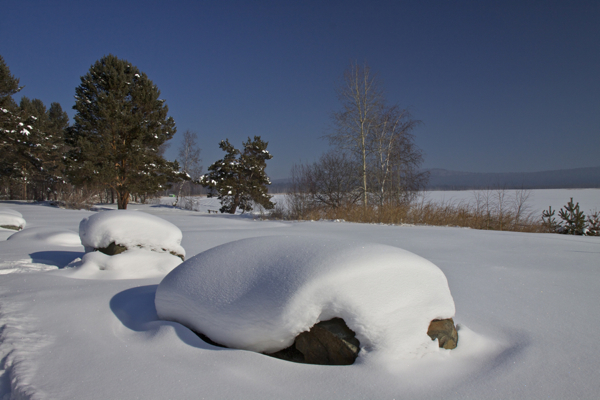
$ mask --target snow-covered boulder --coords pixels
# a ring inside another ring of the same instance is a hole
[[[273,353],[289,347],[300,333],[307,331],[320,321],[342,318],[360,342],[361,350],[359,357],[371,354],[408,358],[421,356],[430,352],[444,351],[427,334],[431,320],[453,318],[455,309],[446,278],[440,269],[430,262],[410,252],[391,246],[361,242],[344,241],[328,237],[313,237],[283,236],[245,239],[225,244],[203,252],[183,263],[168,274],[157,288],[155,303],[159,318],[178,322],[222,345],[266,353]]]
[[[167,252],[178,256],[183,259],[186,252],[180,244],[182,239],[182,232],[177,226],[161,218],[140,211],[112,210],[97,213],[81,221],[79,228],[81,241],[85,248],[86,252],[109,248],[109,246],[121,246],[127,249],[144,249],[156,252]]]
[[[11,209],[5,208],[0,208],[0,227],[6,229],[17,230],[21,230],[25,227],[26,223],[25,219],[23,218],[22,214],[17,211]]]
[[[182,233],[175,225],[158,217],[138,211],[116,210],[97,213],[81,221],[79,229],[79,235],[86,252],[83,257],[72,262],[69,266],[74,268],[69,273],[75,278],[98,279],[133,279],[157,277],[163,276],[180,264],[184,258],[186,252],[181,245]]]

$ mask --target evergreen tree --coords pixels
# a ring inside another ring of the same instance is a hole
[[[65,151],[64,132],[69,122],[67,114],[63,112],[58,103],[53,103],[48,111],[41,100],[23,97],[18,106],[11,97],[21,89],[18,84],[19,80],[13,77],[0,55],[0,147],[3,155],[0,160],[0,173],[3,183],[11,198],[34,199],[42,200],[48,199],[51,194],[56,191],[56,185],[63,180],[62,176],[63,168],[63,156]]]
[[[125,209],[132,194],[154,193],[164,188],[167,183],[181,179],[176,162],[168,162],[158,153],[161,145],[172,138],[176,130],[173,118],[167,117],[168,109],[163,100],[159,99],[160,92],[147,75],[127,61],[109,54],[93,64],[87,74],[81,77],[81,83],[76,89],[76,102],[73,108],[77,111],[74,128],[69,131],[69,144],[74,147],[69,156],[70,164],[69,173],[74,183],[96,185],[111,188],[117,193],[118,209]]]
[[[66,151],[66,146],[64,140],[64,134],[69,125],[68,115],[62,109],[59,103],[52,103],[48,111],[42,101],[38,99],[31,100],[24,96],[20,103],[21,112],[31,121],[29,127],[30,133],[27,137],[29,152],[31,159],[29,170],[29,184],[33,197],[38,200],[49,199],[51,194],[56,192],[58,185],[64,182],[64,166],[63,157]]]
[[[600,236],[600,212],[596,211],[594,213],[590,213],[587,220],[587,230],[586,235],[591,236]]]
[[[22,140],[27,134],[27,130],[25,124],[22,120],[19,109],[11,96],[23,89],[19,85],[19,80],[12,75],[2,56],[0,56],[0,151],[3,155],[0,158],[0,175],[3,185],[8,188],[15,179],[21,176],[22,172],[20,165],[23,158],[20,154],[23,149]]]
[[[218,160],[209,167],[209,173],[200,178],[200,183],[211,190],[209,197],[217,196],[222,206],[219,212],[234,214],[239,207],[243,212],[252,210],[253,204],[258,204],[267,209],[272,209],[275,205],[270,201],[271,197],[268,193],[267,186],[271,184],[265,172],[266,161],[272,159],[272,155],[267,150],[268,143],[261,140],[260,136],[255,136],[253,141],[249,138],[243,145],[243,152],[234,148],[227,139],[221,142],[219,146],[226,154],[222,160]]]
[[[564,222],[563,228],[560,233],[576,235],[583,235],[585,232],[586,224],[586,220],[583,211],[580,212],[579,203],[573,204],[573,198],[570,198],[570,201],[559,211],[559,215]]]
[[[544,210],[542,213],[542,224],[547,228],[549,232],[554,232],[558,233],[563,230],[562,222],[557,222],[554,216],[555,212],[550,205],[549,210]]]

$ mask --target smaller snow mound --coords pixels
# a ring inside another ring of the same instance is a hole
[[[128,249],[139,248],[160,252],[165,252],[185,256],[185,251],[181,245],[182,235],[181,230],[171,223],[158,217],[138,211],[118,210],[100,212],[81,221],[79,231],[81,242],[85,247],[86,253],[101,248],[106,248],[112,243],[123,246]]]
[[[37,241],[52,245],[72,247],[81,246],[81,242],[78,234],[72,231],[65,229],[60,229],[49,227],[36,227],[34,228],[30,228],[17,232],[10,236],[7,240],[14,241]]]
[[[157,289],[155,303],[159,318],[179,322],[225,346],[267,353],[272,353],[290,346],[298,334],[308,330],[316,323],[338,317],[343,319],[359,340],[362,347],[359,358],[369,353],[377,353],[402,358],[420,357],[427,353],[442,351],[426,334],[431,320],[454,317],[454,304],[444,273],[432,263],[410,252],[394,247],[362,242],[351,242],[325,237],[283,237],[251,238],[225,244],[206,251],[186,261],[166,276]]]
[[[7,228],[5,229],[21,230],[25,227],[26,223],[25,219],[23,218],[22,214],[17,211],[11,209],[5,208],[0,208],[0,227]]]
[[[82,259],[76,260],[67,267],[75,267],[65,272],[71,277],[81,279],[104,279],[108,280],[129,279],[138,279],[160,277],[165,275],[181,263],[181,259],[168,253],[159,253],[143,249],[132,249],[117,255],[110,256],[99,252],[91,252],[84,255]]]

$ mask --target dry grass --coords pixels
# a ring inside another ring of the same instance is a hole
[[[415,224],[422,225],[466,227],[475,229],[532,232],[548,232],[547,228],[543,225],[541,220],[528,211],[528,207],[526,203],[528,195],[527,191],[517,191],[513,194],[503,190],[475,192],[473,201],[460,203],[427,201],[423,199],[406,204],[396,205],[364,206],[357,204],[353,204],[335,208],[320,206],[316,204],[304,204],[300,207],[298,203],[298,198],[288,198],[288,202],[295,207],[288,207],[286,211],[278,210],[277,217],[285,219],[306,220],[334,220],[338,219],[350,222],[394,224]]]

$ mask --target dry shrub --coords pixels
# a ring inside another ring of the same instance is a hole
[[[301,196],[288,195],[286,212],[284,214],[284,219],[309,220],[344,220],[350,222],[394,224],[409,224],[466,227],[476,229],[499,230],[529,232],[547,232],[539,219],[535,218],[527,205],[528,192],[521,190],[516,191],[512,194],[503,189],[498,190],[474,192],[474,200],[470,202],[440,202],[426,201],[423,197],[410,203],[390,204],[365,207],[359,204],[349,204],[333,208],[304,201]]]
[[[99,190],[94,188],[70,186],[68,189],[62,191],[58,200],[57,201],[58,205],[68,209],[81,209],[90,210],[98,200],[98,196]]]

